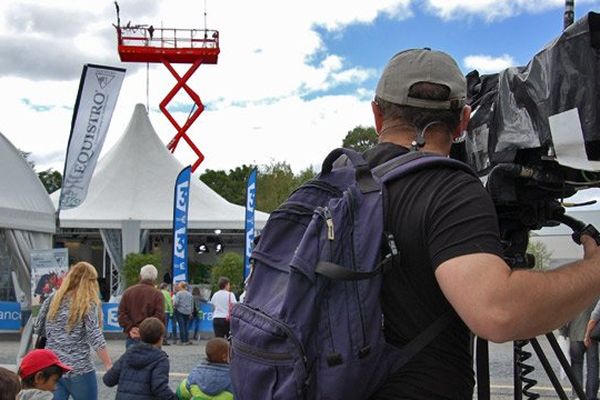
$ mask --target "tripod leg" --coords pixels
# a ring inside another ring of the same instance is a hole
[[[581,400],[586,398],[583,390],[582,385],[575,377],[572,369],[561,348],[556,339],[555,335],[550,331],[546,336],[551,346],[568,378],[573,388],[577,395]]]
[[[552,383],[558,395],[561,400],[568,400],[568,397],[565,392],[561,385],[559,380],[553,370],[538,341],[536,338],[531,338],[530,342],[536,353],[548,377]],[[585,399],[585,397],[582,398]]]
[[[476,341],[477,383],[477,400],[490,400],[490,387],[489,364],[489,354],[488,341],[477,336]]]

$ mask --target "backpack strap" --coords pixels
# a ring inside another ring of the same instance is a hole
[[[323,162],[321,171],[321,175],[326,175],[332,171],[335,161],[342,156],[346,156],[356,171],[355,179],[362,193],[367,193],[380,190],[381,188],[378,182],[374,178],[367,162],[362,155],[354,150],[347,148],[336,148],[330,152]]]
[[[408,152],[379,165],[373,169],[373,173],[385,182],[396,178],[409,172],[413,172],[428,168],[433,165],[437,165],[461,170],[477,177],[475,171],[467,164],[451,158],[428,152],[419,151],[417,152]]]

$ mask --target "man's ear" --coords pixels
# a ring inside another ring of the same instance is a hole
[[[467,128],[468,124],[470,120],[471,111],[471,107],[469,105],[465,105],[462,110],[461,113],[460,123],[456,129],[453,133],[452,138],[453,139],[459,138]]]
[[[379,105],[376,101],[372,101],[371,104],[375,125],[375,130],[378,136],[383,124],[383,114]]]

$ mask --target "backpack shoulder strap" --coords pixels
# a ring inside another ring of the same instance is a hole
[[[439,166],[458,169],[477,177],[475,171],[468,165],[460,161],[447,157],[431,153],[418,151],[419,152],[409,152],[394,158],[374,168],[373,173],[385,182],[395,179],[407,173],[429,168],[432,166]]]

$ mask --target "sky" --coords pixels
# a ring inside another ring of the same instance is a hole
[[[286,161],[296,173],[311,166],[317,167],[330,150],[341,145],[346,134],[355,127],[372,125],[370,105],[378,77],[386,63],[396,52],[409,48],[430,47],[453,55],[465,74],[474,69],[482,73],[496,72],[510,66],[523,65],[562,32],[564,0],[320,0],[289,1],[273,0],[119,0],[121,23],[147,24],[155,27],[213,29],[219,30],[221,51],[217,65],[202,65],[189,82],[207,108],[187,132],[206,157],[196,172],[201,173],[207,169],[228,170],[244,164],[262,165]],[[119,60],[115,25],[116,15],[113,0],[1,0],[0,5],[0,130],[17,148],[30,153],[38,171],[52,168],[62,172],[75,100],[83,64],[90,63],[126,68],[126,75],[103,149],[104,155],[123,134],[136,103],[149,104],[151,122],[165,145],[176,134],[175,129],[157,107],[176,81],[162,64],[124,63]],[[175,96],[169,108],[177,120],[183,124],[193,105],[187,94]],[[600,12],[600,0],[576,0],[576,20],[590,11]],[[195,161],[183,140],[173,155],[184,165]],[[182,75],[188,66],[180,64],[177,69]]]

